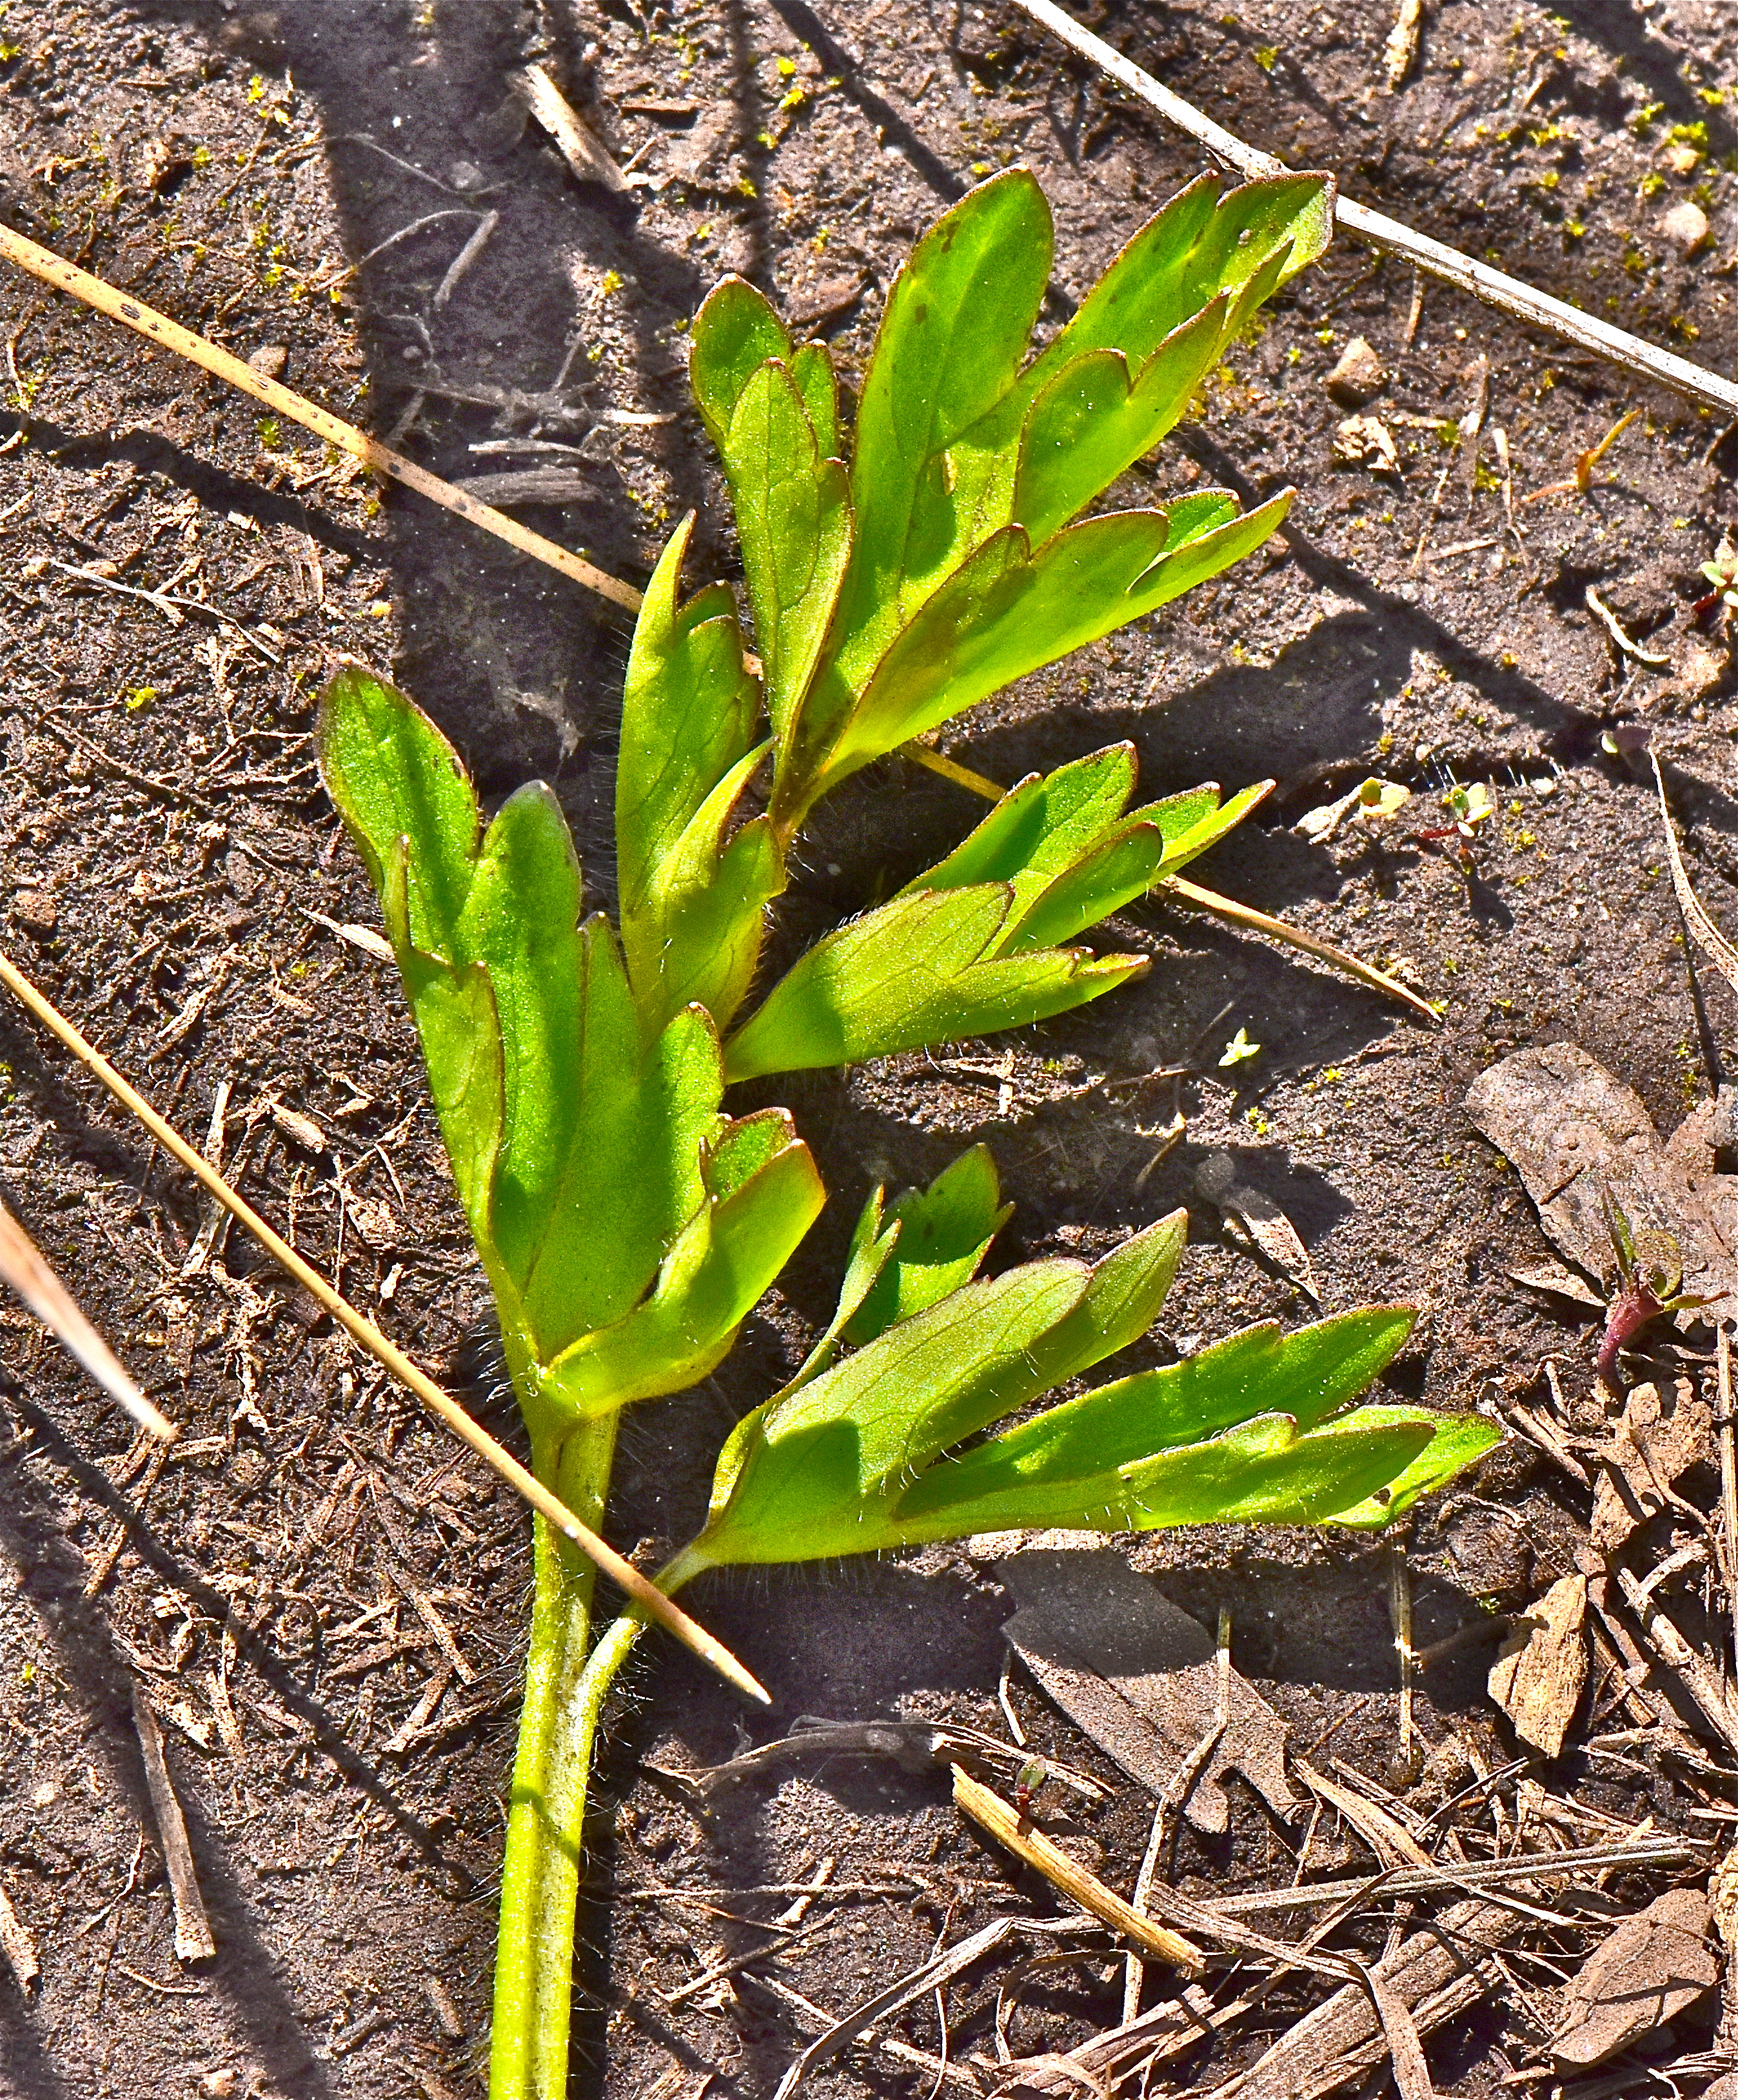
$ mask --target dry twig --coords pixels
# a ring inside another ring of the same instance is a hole
[[[628,611],[637,610],[639,592],[507,515],[461,492],[404,455],[148,306],[0,223],[0,256],[214,375],[362,462]]]

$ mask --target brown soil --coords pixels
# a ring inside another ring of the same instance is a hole
[[[1568,1035],[1638,1088],[1667,1129],[1704,1085],[1731,996],[1717,982],[1699,1038],[1650,792],[1599,741],[1622,718],[1653,724],[1695,875],[1717,916],[1738,883],[1738,779],[1728,684],[1694,665],[1699,571],[1727,523],[1738,439],[1346,243],[1286,296],[1162,457],[1161,490],[1204,474],[1302,492],[1285,546],[959,726],[950,748],[1000,779],[1131,737],[1150,792],[1268,775],[1279,785],[1202,877],[1409,977],[1446,1014],[1433,1035],[1372,995],[1198,918],[1153,908],[1118,929],[1156,964],[1133,988],[1050,1027],[955,1056],[894,1061],[783,1088],[819,1153],[834,1206],[720,1377],[633,1422],[615,1521],[625,1543],[686,1537],[724,1425],[764,1393],[820,1316],[857,1206],[874,1179],[931,1176],[968,1141],[991,1145],[1019,1208],[1005,1256],[1096,1249],[1189,1197],[1203,1152],[1223,1145],[1291,1213],[1330,1307],[1410,1298],[1426,1309],[1393,1383],[1443,1405],[1521,1391],[1549,1352],[1589,1387],[1592,1344],[1506,1281],[1541,1252],[1526,1199],[1459,1105],[1494,1055]],[[86,2095],[431,2096],[479,2090],[492,1899],[527,1573],[523,1515],[265,1269],[237,1235],[188,1269],[200,1206],[28,1026],[0,1012],[4,1196],[180,1423],[187,1439],[147,1490],[126,1426],[7,1312],[0,1402],[0,1880],[41,1951],[42,1983],[29,2003],[0,1975],[0,2090]],[[976,174],[1023,158],[1039,170],[1058,220],[1059,285],[1076,291],[1157,202],[1197,170],[1194,154],[1009,11],[710,0],[682,11],[15,0],[0,20],[0,198],[14,222],[455,475],[557,462],[584,491],[525,514],[639,579],[670,519],[700,506],[700,571],[731,559],[718,490],[688,408],[682,329],[710,282],[741,270],[859,366],[902,253]],[[202,1134],[227,1085],[232,1165],[254,1198],[361,1302],[493,1410],[485,1295],[446,1178],[412,1037],[390,976],[326,923],[375,922],[318,781],[307,737],[318,678],[336,651],[388,665],[468,752],[492,794],[540,772],[576,819],[593,887],[608,896],[607,809],[624,638],[594,602],[397,492],[378,493],[250,404],[16,277],[1,280],[5,773],[0,778],[8,945],[183,1127]],[[1113,9],[1105,33],[1244,134],[1348,190],[1728,371],[1738,37],[1722,0],[1586,0],[1572,29],[1528,0],[1448,0],[1428,11],[1419,72],[1398,95],[1383,90],[1383,0]],[[729,1755],[743,1716],[686,1656],[659,1649],[624,1705],[584,1961],[579,2089],[662,2096],[769,2092],[809,2027],[752,1979],[665,2008],[783,1899],[728,1895],[713,1910],[624,1899],[791,1881],[830,1858],[840,1883],[908,1869],[925,1893],[846,1903],[766,1972],[840,2011],[1009,1907],[1048,1906],[959,1825],[940,1776],[811,1762],[726,1796],[704,1826],[637,1761],[690,1768]],[[797,1571],[700,1593],[703,1614],[777,1691],[779,1726],[893,1710],[1001,1726],[995,1699],[1008,1602],[986,1568],[938,1551],[904,1564]],[[1328,1753],[1391,1779],[1395,1692],[1387,1544],[1287,1533],[1207,1531],[1145,1542],[1136,1554],[1176,1599],[1209,1621],[1228,1604],[1239,1667]],[[1563,1478],[1502,1452],[1401,1540],[1423,1643],[1515,1604],[1568,1566],[1586,1513]],[[977,814],[967,796],[900,765],[836,799],[784,923],[792,946],[904,877]],[[1065,2045],[1115,2016],[1120,1968],[977,1971],[950,1995],[951,2048],[990,2053],[998,1983],[1017,2054]],[[1405,839],[1308,846],[1289,827],[1378,770],[1414,787],[1426,826],[1452,781],[1485,781],[1499,809],[1470,871]],[[148,1829],[130,1686],[141,1678],[161,1710],[218,1948],[191,1972],[171,1951],[168,1890]],[[1167,1318],[1177,1347],[1305,1308],[1206,1221]],[[654,179],[629,201],[576,184],[507,87],[542,55],[622,161]],[[1374,412],[1400,441],[1389,479],[1331,465],[1324,378],[1361,333],[1394,373]],[[1151,1809],[1016,1675],[1012,1696],[1040,1745],[1118,1788],[1080,1820],[1101,1865],[1125,1889]],[[1431,1670],[1418,1707],[1425,1742],[1469,1741],[1495,1765],[1514,1755],[1482,1690],[1487,1648]],[[1682,1829],[1689,1797],[1644,1758],[1627,1772],[1576,1754],[1549,1776],[1591,1807]],[[1241,1796],[1223,1846],[1184,1838],[1184,1886],[1290,1877],[1286,1834]],[[1525,2045],[1515,2008],[1472,2018],[1432,2046],[1439,2082],[1484,2093]],[[1171,1088],[1105,1087],[1193,1055],[1187,1139],[1144,1181]],[[1584,499],[1527,496],[1570,471],[1632,400],[1643,417]],[[884,2058],[818,2071],[809,2089],[918,2089]],[[1618,657],[1583,599],[1589,584],[1670,674]],[[501,214],[482,256],[443,303],[437,290],[479,213]],[[1686,259],[1659,229],[1693,192],[1714,236]],[[426,1696],[447,1665],[412,1593],[450,1628],[471,1678]],[[164,589],[210,608],[172,623],[104,584]],[[1476,474],[1440,426],[1489,400]],[[1258,1061],[1222,1071],[1217,1048],[1241,1026]],[[890,2030],[933,2049],[933,2002]],[[274,1121],[272,1101],[312,1120],[318,1146]]]

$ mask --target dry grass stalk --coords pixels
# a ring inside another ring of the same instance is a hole
[[[154,309],[0,223],[0,257],[218,377],[343,452],[629,611],[637,610],[641,594],[631,586],[527,527],[500,510],[477,501],[386,445]]]
[[[145,1396],[81,1310],[27,1233],[3,1204],[0,1204],[0,1276],[26,1306],[44,1322],[100,1387],[144,1429],[166,1444],[174,1440],[179,1432]]]
[[[1009,1803],[955,1765],[952,1769],[954,1800],[963,1812],[1087,1912],[1157,1959],[1193,1978],[1204,1974],[1206,1965],[1198,1951],[1177,1934],[1140,1913],[1041,1833],[1030,1827]]]
[[[1405,257],[1419,269],[1524,324],[1583,348],[1605,361],[1733,417],[1738,415],[1738,383],[1647,342],[1380,213],[1339,196],[1334,208],[1339,228],[1380,249]],[[1189,104],[1049,0],[1017,0],[1025,11],[1246,179],[1287,173],[1284,162],[1249,145]]]

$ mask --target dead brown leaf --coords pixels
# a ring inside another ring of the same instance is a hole
[[[1003,1627],[1005,1637],[1045,1692],[1136,1783],[1162,1798],[1184,1760],[1217,1722],[1220,1687],[1215,1642],[1204,1626],[1175,1605],[1114,1552],[1033,1549],[998,1560],[995,1573],[1021,1607]],[[1283,1819],[1302,1806],[1285,1775],[1286,1724],[1255,1690],[1233,1670],[1229,1678],[1227,1726],[1184,1801],[1183,1812],[1198,1829],[1215,1835],[1228,1828],[1229,1810],[1220,1782],[1228,1770],[1239,1771]]]
[[[1215,1150],[1202,1161],[1196,1176],[1197,1189],[1219,1209],[1229,1233],[1244,1242],[1259,1257],[1319,1306],[1321,1292],[1307,1249],[1289,1218],[1270,1197],[1237,1179],[1235,1164],[1229,1153]]]
[[[1681,1318],[1715,1321],[1738,1318],[1738,1260],[1711,1207],[1660,1138],[1639,1097],[1577,1045],[1558,1042],[1517,1052],[1484,1072],[1467,1092],[1467,1109],[1476,1127],[1513,1162],[1559,1252],[1603,1285],[1612,1279],[1617,1267],[1603,1204],[1606,1195],[1616,1201],[1643,1246],[1649,1238],[1673,1242],[1687,1293],[1715,1301]]]
[[[1636,1531],[1670,1505],[1674,1484],[1697,1462],[1715,1461],[1711,1410],[1687,1379],[1678,1379],[1665,1399],[1652,1383],[1638,1386],[1628,1394],[1623,1414],[1609,1442],[1595,1454],[1603,1463],[1595,1488],[1590,1529],[1594,1547],[1607,1556],[1621,1548]]]

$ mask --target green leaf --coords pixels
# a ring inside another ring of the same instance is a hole
[[[842,458],[842,443],[840,427],[837,385],[830,355],[825,343],[813,340],[799,346],[790,360],[790,373],[801,396],[821,454],[828,458]]]
[[[615,797],[618,878],[623,913],[630,919],[646,907],[666,860],[723,781],[744,761],[752,747],[759,704],[759,688],[743,668],[742,638],[729,592],[721,585],[702,591],[683,605],[679,602],[680,571],[694,525],[691,515],[673,533],[648,585],[635,629],[625,684]]]
[[[522,1285],[526,1316],[544,1363],[580,1335],[622,1319],[645,1291],[666,1251],[704,1199],[701,1149],[716,1122],[722,1089],[717,1039],[709,1017],[695,1007],[683,1010],[646,1048],[618,949],[607,924],[598,917],[585,927],[582,1031],[571,1062],[561,1074],[563,1114],[554,1144],[524,1195],[523,1238],[531,1260]]]
[[[1235,520],[1241,514],[1237,497],[1229,491],[1215,488],[1197,491],[1174,500],[1167,507],[1167,550],[1173,553],[1189,542]]]
[[[765,906],[786,887],[785,861],[768,818],[754,818],[727,839],[729,824],[769,748],[764,744],[749,753],[721,779],[679,836],[670,844],[641,898],[622,911],[623,943],[635,997],[647,1030],[656,1030],[687,1004],[704,1004],[721,1027],[728,1025],[752,984],[761,951]]]
[[[1198,815],[1202,796],[1216,803],[1217,790],[1198,791],[1132,814],[1046,888],[1004,943],[1008,952],[1065,943],[1140,897],[1220,839],[1272,790],[1271,780],[1246,789],[1220,809]]]
[[[1498,1425],[1476,1414],[1467,1416],[1434,1416],[1432,1439],[1408,1467],[1363,1501],[1339,1508],[1331,1520],[1336,1525],[1360,1529],[1380,1529],[1405,1513],[1425,1495],[1434,1493],[1501,1440],[1503,1434]],[[1358,1410],[1358,1417],[1374,1415],[1386,1410]]]
[[[1065,528],[1034,554],[1021,527],[1008,527],[981,546],[930,599],[888,651],[835,747],[822,789],[911,738],[933,729],[1001,687],[1142,616],[1251,552],[1281,524],[1291,501],[1287,491],[1248,514],[1171,548],[1167,513],[1140,510],[1092,519]]]
[[[782,747],[788,745],[831,624],[852,549],[852,518],[845,472],[840,461],[824,457],[793,374],[782,362],[768,361],[754,372],[740,391],[721,449],[731,492],[774,731]]]
[[[1290,174],[1248,182],[1221,196],[1220,178],[1205,174],[1179,192],[1129,240],[1066,325],[1026,376],[1034,394],[1082,354],[1106,349],[1121,351],[1132,367],[1145,364],[1171,334],[1223,291],[1241,289],[1280,255],[1281,282],[1321,256],[1332,236],[1334,189],[1331,178],[1314,174]]]
[[[908,1189],[892,1206],[891,1218],[900,1228],[897,1245],[844,1332],[853,1344],[864,1345],[892,1326],[931,1305],[974,1277],[996,1233],[1014,1208],[1001,1203],[999,1177],[989,1149],[979,1145],[959,1157],[924,1190]]]
[[[492,1268],[497,1260],[492,1241],[490,1204],[505,1123],[502,1047],[499,1020],[486,971],[478,964],[461,972],[412,947],[399,946],[400,972],[424,1052],[432,1095],[461,1202],[486,1264]],[[403,841],[398,849],[399,883],[402,887]]]
[[[746,1147],[736,1138],[736,1148],[751,1154],[777,1139],[770,1152],[725,1194],[712,1191],[670,1247],[651,1295],[612,1326],[584,1335],[549,1366],[541,1383],[547,1400],[580,1418],[602,1414],[634,1401],[682,1390],[708,1375],[733,1347],[742,1323],[787,1263],[824,1205],[825,1192],[807,1147],[797,1140],[783,1111],[771,1111]],[[750,1162],[740,1156],[731,1162],[734,1173]]]
[[[980,960],[999,933],[1009,908],[1010,890],[1004,885],[984,885],[902,898],[823,938],[787,973],[726,1047],[726,1071],[731,1082],[774,1072],[843,1065],[1019,1026],[1065,1011],[1099,995],[1147,965],[1145,958],[1124,955],[1094,959],[1076,950],[1046,950],[1001,960]]]
[[[985,882],[1008,883],[1014,890],[1016,915],[1116,823],[1133,791],[1136,777],[1135,747],[1127,742],[1106,748],[1044,776],[1034,774],[1017,783],[950,856],[909,883],[899,895],[957,889]]]
[[[1189,1446],[1256,1418],[1281,1415],[1305,1430],[1363,1392],[1401,1346],[1416,1317],[1410,1308],[1368,1308],[1281,1335],[1277,1323],[1262,1323],[1173,1365],[1132,1374],[1062,1403],[931,1471],[911,1487],[902,1502],[901,1518],[913,1521],[943,1511],[973,1511],[969,1529],[995,1529],[1008,1523],[1087,1523],[1090,1518],[978,1516],[1026,1505],[1020,1498],[1048,1495],[1044,1507],[1068,1507],[1068,1496],[1109,1494],[1110,1484],[1161,1450]]]
[[[884,1189],[877,1187],[871,1193],[854,1227],[836,1312],[831,1322],[779,1396],[809,1381],[831,1364],[845,1330],[897,1246],[902,1228],[898,1222],[884,1225]]]
[[[377,891],[384,891],[386,866],[400,837],[408,839],[403,940],[428,954],[450,955],[452,932],[468,894],[481,826],[474,792],[454,749],[426,713],[402,694],[356,666],[344,666],[333,676],[323,698],[315,735],[322,775]]]
[[[1156,1320],[1188,1242],[1188,1215],[1179,1208],[1129,1238],[1093,1266],[1081,1302],[1034,1347],[1026,1381],[1009,1388],[1007,1403],[1009,1412],[1052,1386],[1082,1374],[1144,1338]]]
[[[1000,1389],[1036,1339],[1078,1304],[1087,1279],[1079,1264],[1052,1260],[1026,1265],[988,1282],[971,1283],[890,1330],[830,1370],[757,1410],[736,1427],[720,1461],[709,1525],[690,1553],[696,1565],[792,1560],[877,1548],[887,1542],[885,1517],[900,1485],[927,1459],[1001,1412]]]
[[[1006,395],[1017,374],[1048,279],[1053,239],[1049,209],[1031,173],[1017,167],[990,179],[968,194],[926,232],[891,288],[863,386],[857,419],[852,483],[858,542],[840,615],[840,668],[851,690],[857,690],[933,581],[929,572],[954,549],[954,504],[943,463],[946,450]]]
[[[792,343],[783,324],[765,298],[743,279],[734,276],[726,277],[710,293],[695,318],[690,341],[690,382],[704,425],[714,443],[722,450],[736,406],[752,376],[770,359],[789,360]]]
[[[1037,395],[1022,432],[1012,509],[1012,518],[1026,527],[1034,546],[1039,545],[1155,447],[1184,413],[1194,391],[1221,355],[1230,301],[1222,294],[1174,332],[1136,372],[1120,350],[1092,351],[1062,366]]]

